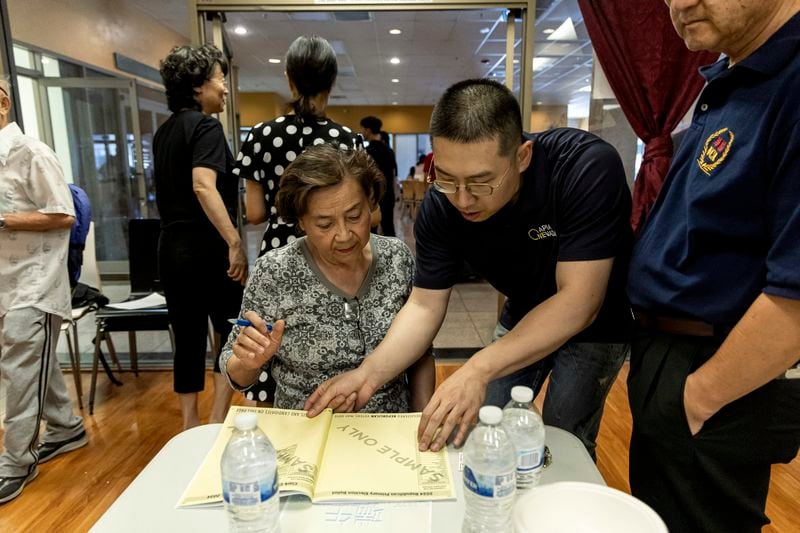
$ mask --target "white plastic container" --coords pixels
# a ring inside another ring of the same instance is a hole
[[[521,494],[514,507],[513,519],[514,533],[668,533],[667,527],[655,511],[638,499],[621,491],[601,485],[581,482],[560,482],[538,486]]]

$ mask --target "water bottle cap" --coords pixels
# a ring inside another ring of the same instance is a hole
[[[495,425],[499,424],[502,420],[503,414],[501,408],[496,406],[482,406],[479,411],[479,418],[482,423],[489,425]]]
[[[514,386],[511,391],[511,397],[513,401],[521,403],[530,403],[533,399],[533,391],[531,388],[524,386]]]
[[[241,431],[245,431],[254,429],[257,425],[257,415],[254,413],[241,413],[236,415],[234,420],[234,424],[237,430]]]

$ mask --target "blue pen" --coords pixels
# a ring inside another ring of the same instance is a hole
[[[242,327],[246,327],[253,326],[252,322],[246,319],[236,318],[227,319],[229,323]],[[266,325],[268,332],[271,333],[273,328],[271,324]]]

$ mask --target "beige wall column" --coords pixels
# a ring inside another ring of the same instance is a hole
[[[515,26],[516,18],[514,10],[509,10],[506,21],[506,50],[505,73],[505,84],[508,89],[512,91],[514,90],[514,65],[513,61],[514,57]]]

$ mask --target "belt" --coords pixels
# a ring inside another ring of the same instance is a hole
[[[725,338],[730,331],[730,328],[717,326],[698,320],[676,317],[662,316],[656,315],[639,310],[634,310],[633,313],[636,323],[641,326],[648,329],[664,333],[697,337],[712,337]]]

